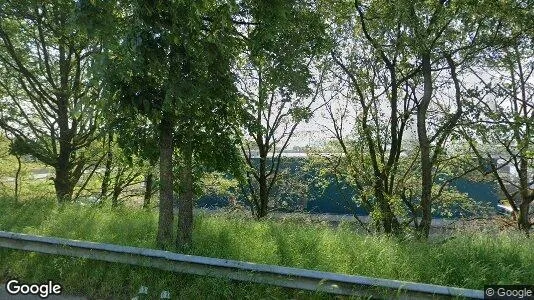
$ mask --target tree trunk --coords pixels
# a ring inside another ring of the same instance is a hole
[[[424,81],[424,94],[417,108],[417,128],[418,138],[421,156],[421,186],[422,190],[421,195],[421,203],[422,219],[419,225],[420,237],[424,238],[428,238],[432,219],[431,211],[432,197],[431,199],[432,179],[432,165],[430,155],[430,142],[427,134],[426,121],[426,116],[432,95],[432,86],[430,55],[426,54],[422,56],[422,69]]]
[[[520,206],[519,216],[517,220],[519,229],[524,231],[528,234],[530,230],[531,226],[529,215],[530,202],[528,201],[523,200]]]
[[[389,234],[393,233],[396,234],[400,233],[400,225],[391,208],[389,201],[387,201],[385,192],[384,191],[384,187],[381,182],[377,185],[375,185],[375,193],[381,214],[382,214],[381,219],[385,234]]]
[[[193,156],[192,146],[190,142],[184,147],[183,158],[184,163],[183,167],[179,202],[178,203],[179,210],[178,215],[178,228],[176,244],[177,248],[180,249],[186,248],[191,245],[192,241],[193,219],[193,191],[192,154]]]
[[[528,235],[532,226],[529,215],[530,211],[530,205],[534,200],[534,190],[526,188],[521,191],[521,202],[519,206],[519,215],[517,220],[519,229],[524,231]]]
[[[262,218],[267,216],[268,212],[268,206],[269,198],[267,186],[267,180],[265,175],[261,176],[260,175],[259,189],[260,207],[258,215],[258,218]]]
[[[119,186],[114,186],[112,196],[112,207],[115,208],[119,206],[119,197],[122,191],[121,187]]]
[[[105,197],[108,191],[109,183],[111,175],[111,170],[113,158],[113,154],[111,150],[111,146],[113,137],[113,133],[109,133],[108,137],[107,146],[107,155],[106,159],[104,176],[103,176],[101,188],[101,195],[100,197],[101,199]]]
[[[173,208],[173,149],[173,124],[172,117],[164,113],[160,125],[160,189],[159,212],[157,241],[157,246],[160,248],[165,248],[172,243]]]
[[[20,178],[21,170],[22,168],[20,155],[15,154],[15,156],[17,160],[17,170],[15,176],[15,186],[14,191],[15,201],[17,201],[19,200],[20,188]]]
[[[384,233],[389,234],[393,233],[393,226],[391,216],[388,212],[388,206],[385,202],[384,204],[385,199],[384,198],[381,194],[377,194],[377,199],[379,203],[380,210],[382,214],[381,218],[383,227],[384,229]]]
[[[258,182],[259,186],[259,205],[257,213],[257,219],[262,218],[267,216],[268,212],[268,204],[269,200],[268,185],[266,173],[266,165],[267,153],[260,148],[259,174],[259,178]]]
[[[58,203],[66,202],[70,202],[72,199],[75,181],[70,177],[71,165],[71,157],[73,153],[72,142],[73,131],[69,126],[69,96],[67,91],[69,90],[68,79],[68,67],[69,62],[66,57],[66,51],[62,40],[60,41],[59,48],[60,91],[58,91],[56,95],[57,99],[57,120],[59,131],[59,154],[55,166],[56,176],[54,181]]]
[[[145,190],[144,197],[143,208],[149,208],[152,194],[153,178],[153,174],[152,172],[148,172],[145,177]]]
[[[54,166],[55,170],[55,177],[54,182],[57,198],[59,203],[70,202],[72,199],[75,181],[72,180],[71,175],[71,155],[73,154],[72,147],[70,140],[70,131],[68,127],[67,109],[62,105],[59,105],[60,109],[60,118],[59,122],[60,126],[59,153]]]
[[[118,199],[119,201],[119,196],[122,191],[120,179],[124,172],[124,169],[121,167],[119,167],[115,176],[114,181],[112,195],[111,201],[112,203],[112,208],[116,208],[119,204]]]
[[[68,159],[64,157],[66,155],[60,155],[57,163],[55,167],[55,175],[54,184],[57,198],[59,203],[70,202],[72,198],[74,187],[70,180],[69,169],[69,164]]]
[[[420,224],[419,223],[421,238],[428,238],[431,225],[432,218],[431,207],[432,201],[431,197],[432,183],[432,168],[430,160],[430,145],[425,145],[421,144],[421,174],[422,178],[421,182],[422,186],[421,199],[421,204],[422,218]]]

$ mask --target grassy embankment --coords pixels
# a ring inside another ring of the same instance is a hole
[[[326,225],[289,221],[255,221],[233,216],[201,216],[195,219],[194,247],[190,250],[191,254],[344,273],[480,289],[487,283],[531,283],[534,276],[534,240],[515,233],[499,234],[457,234],[452,238],[437,242],[421,242],[381,236],[358,235],[348,223],[335,228]],[[4,282],[10,278],[18,278],[26,282],[46,282],[49,278],[64,285],[66,293],[84,295],[94,298],[125,299],[134,295],[139,286],[145,285],[149,287],[153,297],[162,290],[169,290],[174,298],[273,298],[325,296],[254,284],[237,283],[224,280],[197,276],[189,276],[144,268],[72,258],[0,249],[0,281]],[[59,208],[51,199],[35,199],[17,203],[9,198],[0,198],[0,230],[152,248],[154,244],[157,221],[156,212],[130,208],[112,210],[107,207],[98,209],[74,204]]]

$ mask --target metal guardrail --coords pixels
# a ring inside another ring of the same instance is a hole
[[[126,246],[72,240],[60,238],[38,236],[0,231],[0,247],[43,253],[76,257],[116,263],[122,263],[190,274],[216,277],[234,280],[273,285],[283,287],[345,295],[379,298],[418,299],[436,299],[467,298],[484,299],[483,291],[435,285],[341,274],[263,264],[180,254],[166,251]]]

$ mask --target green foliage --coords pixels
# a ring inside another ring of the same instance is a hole
[[[10,153],[12,153],[11,146],[11,142],[2,134],[0,134],[0,162],[1,160],[0,168],[0,178],[5,177],[14,177],[17,167],[17,162],[15,157]]]
[[[313,92],[312,86],[317,83],[312,72],[317,72],[316,68],[319,64],[320,56],[328,50],[329,42],[325,34],[326,26],[315,6],[311,3],[300,2],[293,1],[244,1],[241,14],[244,19],[249,19],[253,25],[247,25],[244,29],[247,33],[239,67],[242,73],[240,77],[244,82],[251,81],[247,84],[256,87],[251,89],[247,88],[242,92],[247,101],[248,117],[252,123],[246,125],[250,131],[255,132],[262,126],[273,126],[254,119],[257,111],[269,111],[276,112],[281,102],[289,102],[291,114],[297,122],[308,119],[311,113],[308,106],[299,98],[309,96]],[[279,98],[274,105],[272,98],[268,104],[266,97]],[[255,71],[249,74],[251,68]]]
[[[292,170],[294,166],[288,165],[290,166],[283,166],[279,174],[279,180],[277,185],[273,187],[270,201],[274,207],[283,211],[302,211],[306,209],[308,201],[312,201],[310,194],[310,180],[309,175],[297,166],[298,170]],[[284,158],[281,164],[292,164],[291,159]]]
[[[247,134],[241,141],[241,150],[247,164],[246,175],[241,177],[242,188],[246,191],[246,197],[258,218],[266,215],[269,207],[277,204],[277,200],[270,201],[271,192],[281,180],[278,175],[281,153],[285,150],[297,127],[300,123],[309,121],[313,112],[312,106],[315,102],[321,79],[323,56],[328,50],[330,45],[326,33],[326,24],[318,8],[318,1],[282,1],[248,0],[242,2],[238,16],[241,21],[237,30],[242,33],[242,45],[237,63],[238,80],[237,84],[240,95],[244,102],[240,117],[242,122],[240,130]],[[259,149],[260,163],[255,162],[251,149]]]
[[[143,176],[148,172],[154,168],[148,160],[144,159],[138,155],[132,153],[132,148],[126,147],[122,147],[119,143],[115,141],[114,136],[111,135],[107,137],[112,139],[111,143],[106,139],[102,141],[102,149],[106,150],[105,156],[95,177],[95,181],[98,185],[92,189],[92,195],[98,195],[99,201],[103,201],[111,199],[113,205],[123,204],[130,197],[141,196],[145,191],[139,188],[139,183],[143,180]],[[111,158],[111,164],[109,164],[108,158]],[[106,191],[103,190],[106,185]]]
[[[420,215],[424,217],[423,227],[428,227],[432,203],[440,205],[440,209],[453,198],[463,203],[469,200],[446,186],[447,181],[436,183],[436,178],[442,175],[463,177],[469,172],[469,168],[462,168],[452,161],[458,153],[447,153],[449,142],[458,143],[459,135],[453,133],[463,113],[469,113],[475,110],[464,108],[464,83],[470,81],[464,72],[475,65],[479,56],[489,49],[492,54],[519,33],[515,27],[524,28],[524,16],[532,10],[531,3],[513,1],[404,1],[365,0],[336,2],[324,0],[322,9],[331,20],[329,33],[336,42],[332,55],[334,66],[329,77],[334,95],[327,95],[325,101],[331,121],[330,129],[342,145],[346,161],[338,166],[361,192],[361,203],[367,202],[372,211],[380,210],[387,231],[389,219],[406,218],[405,209],[409,210],[411,216]],[[354,136],[343,136],[342,129],[348,118],[354,118]],[[342,116],[336,116],[336,108],[346,106]],[[409,145],[409,135],[416,138],[417,146]],[[477,94],[476,88],[466,93]],[[347,104],[352,106],[347,114]],[[459,170],[451,170],[450,165]]]
[[[54,172],[49,168],[47,169],[45,165],[40,162],[36,162],[31,156],[20,156],[21,167],[19,177],[19,186],[20,198],[29,197],[39,195],[47,197],[54,192],[53,184],[48,178],[44,178],[37,180],[33,179],[31,171],[38,170],[46,170],[49,172]],[[18,162],[16,157],[13,153],[11,142],[3,135],[0,134],[0,195],[5,196],[9,195],[10,196],[14,195],[15,183],[14,182],[18,167]]]
[[[229,68],[233,53],[231,30],[228,26],[228,15],[219,15],[228,4],[218,4],[206,1],[192,5],[179,2],[158,2],[152,6],[151,1],[124,1],[124,7],[116,8],[121,17],[116,25],[121,25],[114,34],[120,41],[107,44],[108,50],[101,67],[109,91],[121,105],[123,109],[133,109],[147,115],[151,121],[159,120],[161,111],[167,111],[176,114],[178,121],[185,120],[178,130],[188,124],[186,116],[207,121],[207,112],[212,117],[226,117],[232,104],[233,78]]]
[[[177,148],[192,147],[197,160],[213,169],[235,172],[240,169],[235,148],[238,138],[234,134],[233,128],[237,121],[237,112],[242,104],[237,100],[233,74],[230,68],[236,52],[236,42],[230,18],[233,9],[231,3],[210,1],[196,2],[178,2],[122,1],[114,10],[116,14],[106,15],[102,12],[95,11],[99,4],[88,4],[87,15],[96,13],[99,18],[107,18],[117,29],[111,32],[115,39],[104,38],[106,50],[95,70],[96,77],[103,80],[109,99],[108,107],[110,111],[108,118],[110,128],[120,130],[118,140],[127,153],[136,154],[151,161],[156,161],[159,151],[153,146],[158,144],[159,124],[164,114],[168,114],[174,125],[174,140]],[[105,35],[109,31],[103,28],[95,34]],[[111,27],[109,23],[101,26]]]
[[[247,44],[250,51],[250,59],[252,64],[261,67],[263,76],[267,86],[267,90],[281,88],[298,96],[305,95],[310,92],[308,84],[312,72],[307,65],[305,60],[313,57],[324,51],[327,44],[324,34],[326,27],[324,21],[314,8],[313,3],[292,0],[290,1],[244,1],[244,17],[249,18],[259,24],[251,28]]]
[[[89,79],[89,70],[93,64],[93,55],[100,51],[99,42],[90,38],[77,22],[79,9],[74,1],[39,2],[29,1],[3,2],[0,11],[0,126],[13,137],[13,152],[23,155],[29,155],[58,171],[55,179],[58,201],[71,200],[74,186],[79,182],[84,170],[94,162],[92,154],[85,151],[100,134],[100,88]]]
[[[365,140],[356,136],[355,140],[346,140],[347,145],[351,146],[346,154],[342,154],[341,146],[337,143],[330,143],[321,148],[312,149],[304,167],[305,172],[313,172],[314,176],[308,184],[323,190],[334,180],[347,184],[355,191],[354,200],[357,205],[369,213],[375,222],[379,222],[383,218],[374,195],[374,175],[370,161],[369,154],[365,149]],[[453,185],[455,179],[462,178],[477,181],[485,180],[470,170],[478,164],[472,161],[469,156],[462,154],[463,148],[456,150],[450,149],[448,153],[444,153],[444,160],[436,163],[436,173],[432,190],[433,206],[432,213],[447,217],[452,217],[454,212],[461,216],[486,215],[490,212],[490,208],[474,200],[464,193],[459,192]],[[406,225],[413,225],[414,215],[418,213],[421,189],[420,184],[421,180],[420,169],[416,163],[418,156],[418,151],[404,149],[396,167],[396,176],[392,192],[387,199],[402,224]]]
[[[222,173],[218,172],[211,172],[209,173],[204,173],[199,182],[201,192],[200,195],[210,195],[231,196],[235,195],[239,182],[235,179],[229,178]]]

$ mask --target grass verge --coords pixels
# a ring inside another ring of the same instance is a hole
[[[428,242],[358,234],[350,224],[342,224],[336,228],[323,224],[310,224],[292,221],[254,221],[233,215],[200,216],[195,219],[194,245],[187,253],[198,255],[343,273],[478,289],[487,284],[531,284],[534,277],[534,241],[520,234],[459,233],[445,240]],[[167,290],[176,298],[184,299],[199,298],[211,299],[228,298],[322,298],[326,295],[297,291],[255,284],[238,283],[225,280],[171,273],[139,267],[2,249],[0,253],[0,281],[16,278],[26,282],[45,282],[50,279],[63,285],[66,293],[83,295],[99,299],[130,299],[141,285],[148,286],[152,294]],[[9,198],[0,198],[0,230],[150,248],[154,248],[157,219],[156,212],[130,208],[111,209],[107,207],[97,208],[72,204],[59,207],[50,199],[30,199],[17,203]]]

